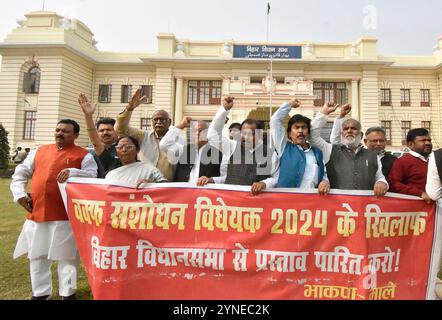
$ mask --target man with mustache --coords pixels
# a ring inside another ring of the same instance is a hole
[[[168,181],[173,181],[175,170],[175,166],[168,161],[166,153],[160,150],[159,143],[168,131],[171,124],[171,120],[167,111],[163,110],[156,110],[152,115],[152,122],[153,130],[149,131],[144,131],[134,127],[129,127],[129,123],[133,112],[147,97],[142,96],[142,91],[140,87],[135,93],[124,111],[117,116],[115,129],[119,135],[133,136],[138,140],[141,149],[138,155],[139,160],[153,164],[166,177]]]
[[[255,195],[260,193],[264,190],[275,186],[277,181],[276,175],[277,157],[275,153],[263,143],[261,136],[258,131],[259,124],[257,120],[253,119],[247,119],[242,122],[240,130],[241,133],[240,140],[229,140],[222,135],[222,130],[224,126],[226,118],[234,105],[234,97],[226,97],[221,105],[208,129],[208,136],[214,145],[220,145],[223,154],[229,157],[226,177],[219,182],[211,180],[201,176],[197,184],[202,185],[209,183],[220,183],[251,186],[251,193]]]
[[[370,150],[365,149],[361,143],[361,124],[357,120],[350,118],[346,119],[342,124],[340,144],[335,144],[327,143],[324,139],[320,137],[320,130],[327,122],[328,115],[335,111],[339,105],[329,102],[325,104],[312,122],[311,139],[312,145],[318,147],[323,153],[324,159],[331,188],[354,190],[373,190],[375,196],[382,196],[388,191],[388,184],[382,172],[382,164],[376,153]],[[350,105],[344,105],[343,108],[348,108]]]
[[[385,150],[386,144],[386,131],[381,127],[371,127],[366,130],[364,142],[366,148],[375,152],[376,152],[381,161],[382,166],[382,170],[383,176],[387,178],[390,171],[394,162],[398,158],[393,155]],[[346,120],[346,115],[350,113],[351,109],[351,105],[345,105],[341,107],[341,112],[335,120],[330,138],[331,142],[335,144],[340,144],[340,136],[342,127],[342,123]]]
[[[220,179],[225,179],[228,158],[207,139],[207,132],[208,126],[205,121],[199,120],[192,123],[192,117],[185,117],[176,127],[171,127],[160,143],[160,149],[168,154],[169,162],[173,163],[177,163],[173,182],[185,182],[203,185],[199,182],[202,176],[208,182],[219,183]],[[191,127],[190,134],[190,143],[186,145],[186,140],[183,136],[184,129]]]
[[[319,194],[328,194],[330,185],[326,176],[323,158],[322,151],[314,147],[311,147],[307,140],[310,133],[311,125],[310,119],[299,114],[297,114],[290,118],[287,129],[287,138],[282,121],[289,115],[290,110],[300,107],[301,103],[298,99],[294,99],[289,102],[282,105],[271,118],[270,125],[272,141],[279,159],[279,174],[277,187],[282,188],[317,188]]]
[[[10,187],[15,201],[27,210],[27,219],[24,224],[14,252],[14,259],[28,252],[30,263],[30,273],[33,300],[47,300],[52,293],[52,284],[51,265],[53,261],[58,261],[59,294],[64,299],[76,299],[75,292],[79,259],[76,245],[66,211],[61,196],[57,182],[63,183],[70,177],[87,177],[94,178],[97,174],[97,166],[92,155],[84,148],[77,146],[74,142],[78,137],[80,129],[78,123],[73,120],[65,119],[57,124],[54,136],[55,144],[41,146],[31,151],[23,163],[16,168]],[[32,178],[30,194],[26,193],[27,181]]]
[[[87,128],[87,133],[94,148],[95,154],[98,158],[100,164],[103,168],[102,179],[110,171],[121,166],[121,163],[117,155],[115,147],[115,143],[118,137],[114,128],[115,120],[111,118],[103,118],[98,121],[95,128],[93,117],[97,104],[96,103],[92,105],[84,93],[80,93],[78,99],[79,104],[81,107],[84,115]]]
[[[403,194],[412,195],[420,197],[428,203],[432,203],[432,200],[428,195],[425,190],[428,167],[428,159],[432,151],[432,145],[431,138],[428,131],[423,128],[417,128],[409,131],[407,135],[407,144],[411,151],[395,161],[388,177],[388,181],[390,185],[390,191]]]

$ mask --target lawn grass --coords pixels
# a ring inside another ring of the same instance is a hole
[[[14,260],[12,257],[18,237],[25,219],[25,211],[18,205],[13,202],[11,193],[9,189],[11,179],[0,179],[0,241],[1,245],[0,250],[0,300],[17,300],[28,299],[32,296],[29,272],[29,263],[26,255],[20,257]],[[79,276],[77,284],[77,298],[83,300],[92,299],[90,288],[87,279],[84,267],[80,264]],[[53,290],[52,299],[59,299],[58,294],[58,283],[56,265],[55,262],[52,267],[53,281]]]
[[[18,236],[25,220],[25,211],[18,205],[13,203],[11,194],[9,189],[10,179],[0,179],[0,241],[1,245],[0,250],[0,300],[7,300],[16,299],[14,300],[29,299],[31,296],[31,291],[29,271],[29,263],[26,255],[14,260],[12,257]],[[87,300],[92,299],[90,288],[87,279],[84,267],[81,263],[77,285],[77,295],[78,299]],[[58,282],[57,277],[56,264],[52,265],[53,283],[53,294],[51,299],[59,299],[58,294]],[[441,269],[438,276],[442,279],[442,260],[441,262]]]

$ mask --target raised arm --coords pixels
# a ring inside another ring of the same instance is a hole
[[[229,156],[233,153],[235,144],[229,139],[221,134],[223,129],[228,115],[230,111],[234,105],[234,97],[228,95],[223,101],[223,105],[219,108],[212,121],[208,128],[207,137],[209,144],[222,151],[223,155]]]
[[[324,159],[324,163],[327,164],[330,159],[331,154],[333,145],[331,143],[327,143],[320,135],[320,131],[325,125],[327,123],[328,115],[336,110],[338,106],[333,103],[329,102],[322,107],[321,112],[319,112],[311,123],[310,142],[312,145],[318,148],[322,151]]]
[[[105,149],[105,145],[100,139],[93,120],[93,115],[96,109],[97,104],[95,103],[92,105],[88,98],[84,93],[80,93],[78,97],[78,102],[83,112],[86,124],[87,130],[88,135],[91,142],[97,155],[100,156]]]
[[[351,109],[351,104],[346,104],[341,107],[341,110],[339,116],[335,119],[330,137],[330,140],[331,144],[338,144],[341,142],[340,135],[341,137],[342,126],[343,122],[347,119],[345,119],[346,115],[350,113]]]
[[[292,108],[296,108],[300,107],[301,103],[298,99],[293,99],[288,102],[281,105],[279,109],[273,115],[270,121],[270,129],[272,144],[275,148],[278,156],[281,156],[285,146],[287,142],[286,131],[283,125],[283,121],[289,114]]]
[[[146,97],[141,95],[141,87],[135,93],[124,110],[116,117],[115,131],[120,135],[124,135],[136,137],[141,145],[144,135],[144,131],[137,128],[132,127],[128,126],[133,112],[142,102]]]
[[[223,140],[222,131],[224,127],[227,117],[234,104],[234,97],[229,96],[223,100],[223,104],[218,110],[209,126],[207,133],[207,137],[210,144],[218,148],[222,147]]]
[[[166,153],[169,161],[172,164],[176,164],[184,151],[186,140],[183,134],[185,129],[189,127],[192,120],[192,117],[184,117],[180,124],[179,123],[176,127],[172,126],[161,140],[159,144],[160,150]]]

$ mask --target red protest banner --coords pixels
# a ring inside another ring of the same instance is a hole
[[[254,197],[242,187],[196,188],[186,184],[162,184],[139,190],[106,184],[88,179],[89,183],[79,183],[78,179],[65,185],[65,198],[69,217],[82,260],[85,266],[94,299],[330,299],[367,300],[428,299],[432,280],[431,269],[439,255],[435,249],[437,216],[435,207],[420,200],[391,197],[376,198],[372,196],[341,194],[322,196],[311,193],[297,193],[278,188]]]

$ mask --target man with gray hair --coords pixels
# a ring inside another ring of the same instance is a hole
[[[388,184],[382,172],[382,164],[376,153],[370,150],[364,149],[361,143],[361,124],[357,120],[350,118],[343,121],[341,131],[339,144],[334,144],[326,142],[320,135],[320,131],[327,121],[328,115],[335,111],[339,105],[329,102],[324,105],[311,124],[311,144],[322,150],[326,165],[328,177],[332,188],[352,190],[373,190],[375,196],[382,196],[388,191]],[[342,106],[342,112],[344,112],[352,106],[347,104]]]
[[[159,144],[161,140],[167,133],[171,124],[171,120],[168,112],[164,110],[156,110],[152,115],[152,124],[153,130],[149,131],[145,131],[134,127],[130,127],[129,124],[133,111],[146,100],[146,96],[142,96],[142,90],[138,89],[133,96],[124,110],[124,111],[119,114],[116,119],[115,131],[120,135],[134,136],[138,140],[141,149],[138,155],[139,159],[144,162],[149,162],[162,172],[168,181],[173,181],[175,170],[175,166],[168,161],[166,153],[162,152],[159,147]]]
[[[382,173],[386,179],[392,167],[394,162],[397,158],[390,153],[385,151],[386,143],[386,132],[384,128],[380,127],[372,127],[366,130],[365,136],[364,143],[367,149],[374,151],[377,154],[381,161],[382,167]],[[332,144],[340,144],[340,139],[341,131],[343,122],[346,120],[346,116],[351,110],[351,105],[348,107],[342,108],[340,113],[335,120],[334,123],[330,139]]]

